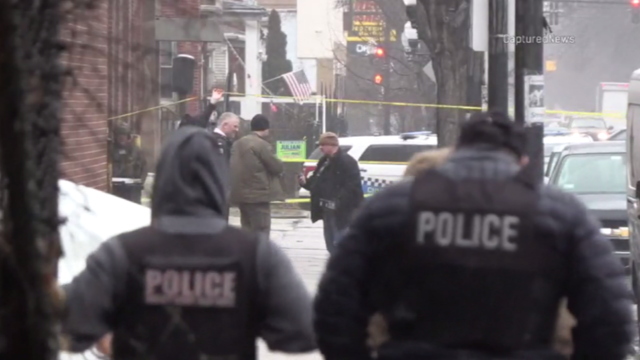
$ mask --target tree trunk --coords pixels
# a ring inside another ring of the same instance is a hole
[[[444,107],[439,107],[436,113],[438,141],[440,147],[451,146],[456,142],[461,123],[470,110],[462,108],[454,108],[458,106],[472,106],[469,102],[472,93],[480,93],[481,81],[470,81],[474,77],[467,75],[483,68],[483,59],[479,56],[473,55],[469,46],[470,8],[469,0],[419,0],[417,8],[417,16],[418,36],[428,47],[430,51],[437,85],[437,103]],[[470,86],[479,87],[471,91]],[[482,72],[478,78],[482,79]]]

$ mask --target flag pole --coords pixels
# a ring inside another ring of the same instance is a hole
[[[324,133],[327,131],[326,126],[327,121],[326,106],[326,95],[322,95],[322,133]]]
[[[315,122],[314,127],[319,125],[318,124],[320,119],[319,118],[319,110],[320,106],[319,102],[320,98],[317,94],[316,96],[315,107]]]
[[[263,81],[263,84],[279,79],[283,77],[283,76],[288,74],[292,72],[289,72],[273,78],[265,81]]]

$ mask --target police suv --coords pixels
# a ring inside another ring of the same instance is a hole
[[[384,187],[401,179],[406,167],[406,163],[415,153],[435,149],[437,145],[437,136],[430,132],[412,132],[399,135],[377,136],[363,136],[345,137],[339,139],[340,149],[359,161],[363,191],[365,195],[375,193]],[[322,155],[319,148],[315,148],[309,158],[315,162],[304,162],[303,172],[307,178],[316,169],[316,162]],[[310,194],[306,189],[300,189],[299,198],[309,198]]]

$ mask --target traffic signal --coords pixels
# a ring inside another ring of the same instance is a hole
[[[381,58],[385,57],[386,53],[385,49],[381,47],[376,47],[374,53],[376,57]]]
[[[636,8],[640,8],[640,0],[631,0],[631,5]]]
[[[640,22],[640,0],[631,0],[631,4],[632,8],[631,10],[632,16],[632,23],[636,24]]]
[[[374,78],[374,83],[378,85],[381,85],[383,81],[383,76],[379,74],[376,74]]]

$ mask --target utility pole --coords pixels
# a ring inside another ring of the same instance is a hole
[[[526,76],[544,75],[544,56],[542,39],[544,35],[543,22],[543,3],[539,0],[516,0],[516,39],[526,39],[532,41],[521,41],[515,45],[515,121],[524,124],[529,115],[526,112],[526,97],[528,93],[525,88]],[[535,39],[540,39],[540,41],[535,41]]]
[[[533,76],[539,77],[544,75],[544,67],[543,38],[544,34],[543,23],[544,18],[543,11],[543,2],[539,0],[516,0],[516,39],[523,39],[516,43],[515,52],[515,121],[524,124],[532,122],[528,104],[528,100],[527,78]],[[539,122],[527,128],[529,139],[529,151],[530,163],[526,170],[534,181],[542,182],[544,174],[543,135],[543,126]]]
[[[389,55],[391,47],[391,30],[388,19],[385,19],[384,30],[384,49],[385,53],[383,67],[383,85],[382,89],[383,95],[382,97],[385,104],[383,104],[383,131],[385,135],[391,135],[391,109],[389,103],[389,96],[391,89],[390,83],[391,73],[391,59]]]
[[[507,113],[508,111],[509,92],[508,79],[509,72],[508,67],[509,62],[508,53],[508,4],[507,0],[489,0],[489,43],[488,86],[488,106],[489,110],[495,110]],[[538,0],[541,4],[541,0]]]

